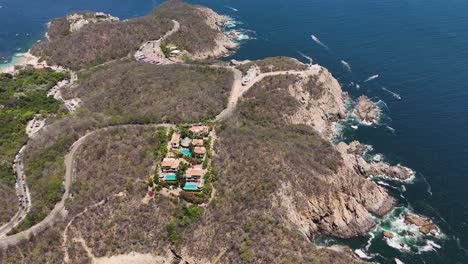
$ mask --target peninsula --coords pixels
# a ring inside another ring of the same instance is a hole
[[[0,234],[0,260],[4,263],[319,263],[363,263],[348,247],[319,247],[310,239],[319,234],[348,238],[364,235],[376,226],[375,217],[384,217],[395,205],[395,199],[383,188],[370,180],[369,176],[385,176],[399,181],[411,178],[412,171],[402,166],[367,162],[362,157],[364,146],[358,142],[333,144],[330,138],[335,124],[347,116],[345,101],[348,96],[328,70],[316,64],[305,64],[293,58],[279,57],[243,62],[218,60],[223,56],[234,52],[238,45],[223,28],[226,18],[205,7],[169,0],[157,7],[147,16],[124,20],[106,14],[85,12],[69,14],[49,23],[46,38],[34,46],[28,54],[31,59],[0,77],[11,82],[11,100],[22,97],[18,94],[24,87],[14,81],[27,76],[37,76],[29,87],[39,88],[42,103],[16,125],[24,136],[14,147],[19,154],[0,155],[24,176],[23,188],[28,189],[27,209],[17,218],[13,207],[3,207],[0,212],[11,217],[0,218],[5,225]],[[364,121],[376,122],[379,114],[364,97],[356,110]],[[408,215],[406,223],[416,225],[425,233],[435,232],[436,228],[429,220]],[[14,182],[0,185],[5,201],[16,200]],[[42,121],[28,138],[26,131],[27,121]],[[7,108],[10,101],[5,100],[0,103]],[[40,83],[48,77],[47,86]]]

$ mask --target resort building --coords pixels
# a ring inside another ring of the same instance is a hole
[[[209,128],[208,126],[200,125],[194,125],[189,128],[189,131],[193,133],[194,134],[203,135],[208,133],[209,132]]]
[[[172,158],[164,158],[161,164],[161,168],[162,172],[177,172],[180,164],[180,160]]]
[[[204,147],[195,147],[194,149],[194,153],[197,158],[204,158],[204,157],[206,153],[206,148]]]
[[[202,178],[203,174],[203,169],[199,168],[189,168],[186,173],[186,180],[190,182],[196,182]]]
[[[174,148],[174,149],[179,148],[180,141],[180,137],[181,137],[180,133],[174,133],[172,136],[170,143],[171,143],[171,147]]]
[[[198,147],[196,146],[200,147],[204,146],[204,141],[201,139],[193,139],[192,142],[192,146]]]

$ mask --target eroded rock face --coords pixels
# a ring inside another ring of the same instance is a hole
[[[363,122],[369,124],[377,124],[379,120],[380,116],[380,113],[378,107],[372,102],[367,98],[369,97],[362,95],[364,96],[360,96],[357,100],[357,103],[355,107],[355,112],[358,119]]]
[[[395,179],[402,180],[406,180],[411,178],[414,174],[412,170],[406,167],[400,165],[392,166],[382,162],[369,163],[363,159],[361,155],[366,149],[366,147],[357,141],[352,141],[349,145],[343,142],[341,142],[336,146],[338,151],[341,153],[347,167],[353,169],[357,173],[361,175],[366,177],[373,176],[384,176]]]
[[[405,216],[405,223],[407,224],[411,224],[415,225],[419,227],[419,231],[424,234],[434,233],[438,232],[438,230],[437,226],[433,224],[431,220],[417,215],[410,215],[412,214]]]
[[[231,52],[239,47],[239,45],[232,41],[224,31],[221,26],[227,22],[227,18],[218,14],[209,8],[203,7],[197,7],[198,11],[205,17],[207,25],[220,33],[215,37],[216,47],[205,51],[194,54],[190,54],[191,57],[195,59],[205,59],[210,57],[214,58],[229,54]]]
[[[305,124],[311,126],[326,138],[332,133],[332,124],[337,121],[345,117],[346,111],[344,102],[348,94],[342,92],[340,85],[328,70],[318,65],[313,65],[301,76],[301,80],[293,86],[289,87],[289,93],[297,99],[302,104],[293,116],[289,117],[291,123],[296,124]]]
[[[308,236],[314,233],[323,233],[342,238],[348,238],[360,235],[364,235],[370,230],[375,227],[376,223],[372,220],[371,215],[383,216],[392,209],[394,203],[394,199],[388,195],[386,191],[374,183],[356,175],[344,167],[329,183],[317,183],[323,185],[323,189],[330,189],[330,191],[318,196],[308,196],[302,193],[295,191],[290,183],[283,183],[274,202],[281,208],[287,221],[291,223],[291,228],[299,229],[304,235]]]

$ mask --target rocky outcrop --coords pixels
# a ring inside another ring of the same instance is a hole
[[[274,203],[281,209],[284,214],[286,221],[290,223],[290,228],[298,229],[306,236],[316,233],[323,233],[342,238],[348,238],[360,235],[364,235],[376,225],[370,214],[382,216],[392,209],[394,203],[394,199],[388,195],[386,191],[374,183],[358,176],[344,168],[327,183],[321,182],[317,182],[325,189],[330,189],[329,193],[325,191],[322,195],[308,196],[292,188],[290,183],[284,183],[278,192]]]
[[[394,237],[394,234],[388,231],[383,231],[382,234],[384,238],[391,239]]]
[[[355,113],[358,119],[363,122],[367,124],[377,124],[379,120],[380,116],[380,113],[378,108],[373,102],[368,99],[368,97],[363,95],[358,98],[357,101],[355,108]]]
[[[96,13],[77,13],[68,15],[66,18],[70,26],[69,30],[71,31],[69,32],[75,32],[79,30],[84,26],[87,24],[93,23],[104,22],[114,22],[119,21],[119,18],[111,16],[112,15],[101,13],[103,12],[98,12]]]
[[[336,147],[341,154],[347,167],[353,170],[357,173],[361,175],[366,177],[373,176],[385,176],[394,179],[403,180],[407,180],[411,178],[414,174],[412,170],[406,167],[400,165],[392,166],[382,162],[369,163],[361,157],[363,153],[368,148],[357,141],[352,141],[349,145],[341,141]]]
[[[346,114],[345,101],[347,94],[342,92],[340,85],[328,70],[318,65],[312,65],[309,69],[302,74],[299,82],[294,85],[289,87],[289,93],[300,102],[300,108],[296,111],[294,115],[289,117],[291,123],[296,124],[305,124],[311,126],[326,138],[332,133],[332,127],[333,123],[345,117]]]
[[[437,226],[433,224],[431,220],[427,218],[421,216],[409,214],[405,218],[405,223],[408,224],[416,225],[419,229],[420,232],[424,234],[435,234],[439,231],[438,230]]]
[[[196,54],[190,54],[190,58],[199,59],[214,58],[224,56],[230,54],[231,52],[239,47],[239,45],[232,41],[227,34],[226,35],[222,27],[227,21],[228,21],[226,17],[220,15],[213,11],[212,9],[204,7],[197,7],[198,10],[206,20],[207,25],[212,29],[218,31],[218,33],[214,40],[216,44],[214,48],[211,48],[201,52],[197,52]]]

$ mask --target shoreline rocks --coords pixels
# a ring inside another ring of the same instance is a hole
[[[355,107],[355,112],[358,119],[363,122],[370,125],[371,124],[377,124],[380,118],[380,112],[378,108],[373,102],[369,100],[367,96],[363,95],[364,96],[361,96],[357,99],[357,103]]]
[[[352,141],[349,145],[341,141],[336,147],[341,154],[343,158],[345,165],[349,168],[353,169],[358,174],[366,177],[375,176],[383,176],[398,180],[407,180],[411,178],[415,173],[410,169],[401,165],[392,166],[383,162],[368,163],[361,155],[366,151],[367,151],[367,147],[357,141]]]
[[[405,218],[405,223],[408,225],[416,225],[419,229],[420,232],[427,235],[429,233],[434,235],[435,234],[439,231],[436,225],[432,223],[433,222],[429,219],[421,216],[410,214],[408,214]]]
[[[388,231],[383,231],[382,234],[384,238],[391,239],[394,237],[394,234]]]

